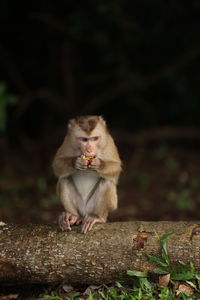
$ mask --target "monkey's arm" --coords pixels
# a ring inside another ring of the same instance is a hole
[[[96,170],[99,174],[102,177],[106,179],[110,180],[115,184],[117,184],[119,176],[120,173],[122,169],[121,165],[121,161],[119,156],[118,151],[111,136],[110,137],[109,135],[107,144],[105,148],[102,152],[99,157],[99,165],[97,169]]]
[[[98,169],[96,170],[99,174],[101,177],[112,180],[113,181],[116,183],[117,183],[119,175],[121,171],[121,161],[109,161],[101,160],[100,158],[100,165]]]
[[[54,172],[57,177],[64,176],[68,176],[72,174],[76,171],[74,166],[75,166],[76,157],[66,157],[58,156],[56,155],[53,161],[52,167],[53,167]]]
[[[76,154],[72,149],[69,139],[68,134],[64,139],[63,143],[61,145],[57,151],[52,164],[53,170],[55,175],[58,177],[66,176],[67,177],[74,173],[76,171],[75,168],[75,163],[77,155]]]

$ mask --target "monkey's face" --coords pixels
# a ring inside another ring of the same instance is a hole
[[[98,156],[98,154],[102,152],[107,142],[108,137],[108,133],[106,131],[105,123],[101,118],[97,117],[80,117],[80,120],[72,119],[69,124],[68,126],[71,143],[72,147],[80,153],[79,155],[83,155],[87,157],[94,157]]]
[[[95,157],[97,155],[99,142],[99,136],[81,136],[77,138],[79,146],[80,149],[82,154],[89,157]]]

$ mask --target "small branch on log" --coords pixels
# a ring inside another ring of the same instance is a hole
[[[192,261],[197,269],[200,269],[200,222],[196,223],[188,222],[139,222],[110,223],[98,225],[90,232],[84,235],[79,232],[80,227],[74,227],[72,232],[60,232],[58,228],[53,225],[4,225],[0,226],[0,282],[9,283],[48,283],[64,281],[71,284],[79,283],[86,284],[98,284],[111,282],[125,276],[127,270],[148,270],[152,272],[156,266],[145,258],[143,253],[160,256],[160,245],[156,235],[160,236],[166,233],[174,232],[174,235],[167,240],[168,251],[172,266],[176,261],[181,260],[186,263]]]

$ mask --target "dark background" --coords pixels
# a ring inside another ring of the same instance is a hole
[[[200,2],[198,1],[117,0],[103,1],[22,1],[0,0],[0,148],[1,152],[0,165],[0,217],[2,221],[25,222],[54,221],[61,208],[55,196],[56,181],[51,168],[51,161],[65,134],[68,120],[75,116],[85,114],[99,114],[104,116],[119,148],[124,168],[119,187],[120,209],[110,218],[119,220],[138,219],[159,220],[198,219],[200,176],[199,166],[200,110],[200,88],[199,84],[200,50]]]

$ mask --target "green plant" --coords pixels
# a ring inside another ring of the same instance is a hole
[[[159,239],[161,246],[161,258],[156,257],[148,254],[146,253],[144,253],[144,256],[148,258],[151,261],[157,264],[158,264],[159,268],[157,268],[153,271],[157,274],[163,274],[161,275],[168,274],[170,271],[170,262],[169,257],[167,252],[166,239],[173,235],[173,233],[170,233],[166,234],[162,235],[164,236],[159,237]]]
[[[47,292],[44,294],[40,295],[40,299],[56,300],[79,300],[80,298],[80,294],[79,292],[73,293],[68,296],[64,297],[59,295],[59,293],[55,292],[51,293],[51,295],[48,295]]]
[[[157,264],[159,267],[154,269],[154,273],[161,276],[169,275],[169,283],[171,283],[171,287],[167,282],[166,286],[160,286],[160,284],[154,284],[149,282],[147,272],[132,271],[128,271],[127,274],[136,278],[141,292],[141,298],[132,298],[135,299],[158,299],[162,300],[181,299],[186,300],[199,299],[200,295],[200,272],[196,271],[192,262],[186,265],[183,261],[178,261],[175,267],[171,265],[167,250],[166,239],[171,237],[174,233],[163,234],[159,239],[161,246],[161,257],[154,256],[144,253],[144,256],[151,261]],[[181,281],[183,286],[187,289],[185,291],[181,291],[177,285],[177,281],[179,286]],[[190,294],[189,291],[190,286],[191,288]],[[150,298],[144,298],[148,296]]]
[[[149,281],[147,277],[147,272],[131,271],[127,271],[127,273],[129,276],[133,276],[136,277],[136,281],[134,283],[135,287],[134,290],[139,296],[142,292],[143,295],[144,293],[146,298],[147,296],[149,300],[154,299],[153,296],[154,289],[152,284]]]

